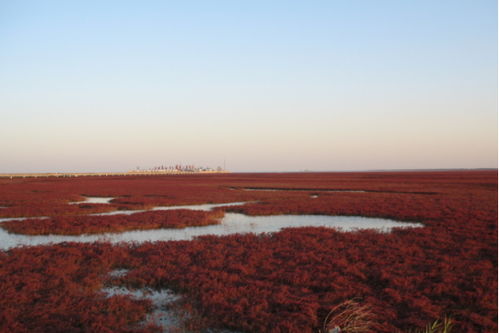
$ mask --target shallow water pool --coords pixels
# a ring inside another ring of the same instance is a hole
[[[109,204],[111,200],[115,199],[115,197],[85,197],[85,200],[75,202],[71,202],[68,204]]]
[[[119,233],[109,233],[73,236],[59,235],[46,235],[34,236],[9,233],[0,227],[0,249],[7,249],[18,246],[27,245],[27,246],[66,242],[85,242],[108,241],[112,243],[127,242],[141,243],[151,241],[192,240],[196,236],[211,235],[224,236],[239,233],[253,233],[257,234],[277,232],[284,228],[315,227],[324,227],[335,228],[341,231],[350,232],[359,229],[373,229],[382,232],[389,232],[394,228],[408,228],[423,227],[421,223],[413,223],[399,222],[387,219],[349,216],[303,215],[252,216],[235,213],[226,213],[220,224],[179,229],[161,229],[130,231]]]
[[[150,209],[138,210],[120,210],[109,212],[90,214],[95,216],[118,215],[129,215],[149,211],[157,211],[168,210],[183,209],[205,211],[209,211],[213,209],[213,208],[222,207],[234,206],[241,205],[248,202],[232,202],[230,203],[208,204],[190,205],[168,206],[158,206]]]

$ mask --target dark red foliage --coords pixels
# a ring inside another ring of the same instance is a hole
[[[87,216],[63,216],[45,219],[32,219],[17,221],[8,221],[1,224],[2,227],[10,232],[23,234],[36,235],[44,235],[53,234],[70,235],[89,234],[111,232],[121,232],[131,230],[138,230],[168,228],[184,228],[190,226],[202,226],[219,223],[224,214],[223,211],[197,211],[182,209],[177,210],[155,211],[142,212],[129,215]]]
[[[138,323],[145,319],[146,312],[151,308],[150,301],[134,300],[128,297],[118,296],[107,298],[99,291],[114,263],[119,262],[127,251],[108,245],[90,246],[74,244],[70,245],[63,244],[55,246],[43,246],[14,249],[8,252],[0,252],[0,332],[41,332],[159,332],[158,328],[151,325],[147,327],[139,327]]]
[[[130,177],[51,179],[0,180],[0,206],[12,206],[0,210],[5,217],[16,208],[19,215],[52,215],[55,227],[65,220],[61,215],[79,215],[81,209],[67,204],[83,195],[120,197],[111,204],[111,208],[238,201],[259,201],[244,206],[225,208],[248,214],[321,214],[383,217],[424,223],[424,228],[396,230],[388,234],[367,231],[344,233],[326,228],[307,228],[289,229],[270,235],[205,236],[191,241],[161,242],[140,245],[70,244],[18,248],[0,254],[0,332],[36,332],[131,331],[144,316],[149,304],[122,297],[106,299],[97,290],[108,281],[105,275],[115,268],[130,268],[130,273],[112,282],[132,287],[170,288],[183,295],[208,326],[228,328],[243,332],[317,332],[330,310],[346,301],[354,299],[369,308],[374,317],[373,330],[379,332],[395,332],[418,328],[446,315],[453,318],[456,332],[497,332],[497,171],[456,171],[447,172],[269,174],[236,174],[200,176]],[[244,191],[244,188],[292,188],[306,190],[282,192]],[[319,189],[366,190],[370,193],[324,192]]]

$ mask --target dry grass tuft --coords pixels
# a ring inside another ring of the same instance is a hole
[[[420,330],[410,331],[409,333],[413,332],[416,333],[449,333],[452,331],[453,325],[452,319],[448,317],[443,317],[445,318],[441,321],[439,320],[435,320],[432,324],[428,324],[425,328]]]
[[[346,300],[335,307],[329,312],[324,321],[322,329],[319,333],[362,333],[373,332],[373,328],[375,319],[375,315],[371,311],[369,306],[353,299],[351,300]]]

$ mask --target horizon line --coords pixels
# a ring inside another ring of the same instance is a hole
[[[237,171],[233,172],[228,170],[218,171],[190,172],[177,172],[169,173],[165,172],[143,171],[145,172],[115,171],[87,172],[38,172],[0,173],[0,178],[5,178],[9,177],[13,178],[26,177],[69,177],[92,176],[100,176],[104,177],[109,176],[164,176],[187,175],[239,174],[243,173],[247,174],[258,173],[277,173],[354,173],[363,172],[367,173],[372,172],[411,172],[458,171],[498,171],[498,167],[493,167],[489,168],[486,167],[482,168],[418,168],[412,169],[408,168],[392,169],[371,169],[349,170],[306,170],[284,171]]]

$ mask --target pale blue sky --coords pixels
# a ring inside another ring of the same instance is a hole
[[[139,166],[180,163],[217,166],[226,158],[228,169],[235,171],[349,170],[416,168],[452,168],[497,167],[497,2],[492,0],[446,1],[359,1],[43,1],[0,1],[0,172],[127,170]]]

